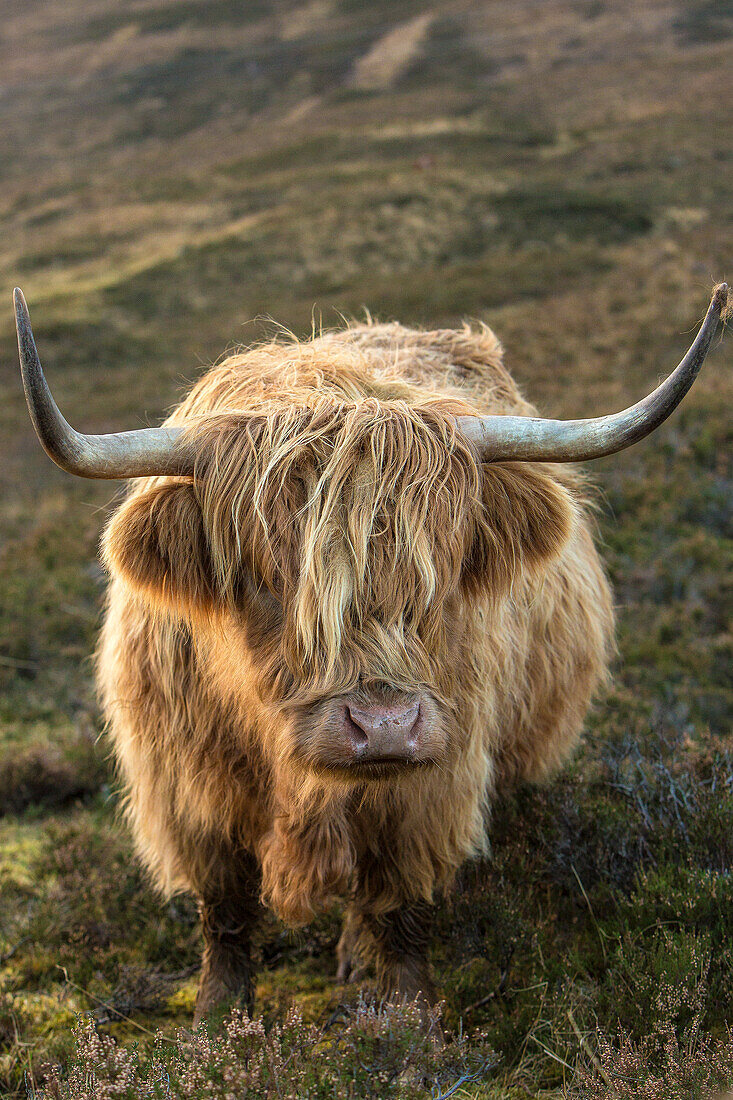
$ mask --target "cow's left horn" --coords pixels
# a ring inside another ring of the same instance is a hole
[[[188,475],[193,471],[193,457],[181,441],[182,429],[175,427],[150,428],[111,434],[95,435],[81,434],[71,427],[60,412],[46,382],[36,348],[26,302],[20,289],[15,288],[14,297],[20,364],[26,399],[33,424],[43,447],[51,459],[64,470],[82,477],[101,479],[116,479],[167,474]]]
[[[615,453],[639,441],[656,429],[673,411],[691,387],[702,365],[727,302],[727,285],[723,282],[715,288],[706,316],[690,349],[677,367],[661,385],[643,400],[619,413],[592,419],[562,420],[509,416],[457,417],[457,426],[463,435],[476,445],[483,461],[584,461]]]

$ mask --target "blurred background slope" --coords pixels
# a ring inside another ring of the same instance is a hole
[[[12,285],[24,287],[50,383],[67,417],[82,430],[102,431],[155,423],[188,382],[229,347],[263,335],[262,314],[302,335],[368,308],[374,315],[441,328],[474,316],[491,324],[506,345],[508,366],[546,415],[594,415],[642,396],[683,354],[715,281],[731,275],[733,6],[729,0],[435,0],[299,0],[133,0],[5,0],[0,27],[0,811],[0,961],[0,1052],[0,1081],[13,1088],[44,1051],[43,1029],[61,1033],[70,1010],[91,1007],[54,969],[63,956],[63,922],[84,923],[51,853],[66,844],[127,875],[131,898],[145,894],[117,833],[89,666],[104,589],[95,547],[114,486],[78,481],[53,468],[32,435],[18,376],[11,305]],[[588,746],[572,770],[550,788],[504,808],[495,864],[483,877],[502,887],[466,907],[455,958],[439,957],[453,1020],[514,961],[514,1001],[477,1010],[511,1075],[550,1089],[585,1052],[562,1012],[533,1046],[525,1036],[548,1022],[536,989],[560,982],[588,1034],[621,1018],[640,1042],[646,1031],[637,981],[674,957],[686,981],[703,966],[701,1029],[718,1035],[731,1010],[730,921],[716,906],[730,860],[733,773],[727,747],[731,710],[731,345],[716,348],[683,408],[646,444],[593,467],[604,501],[599,524],[620,607],[621,660],[613,692],[596,711]],[[125,965],[174,971],[196,959],[193,919],[160,918],[146,893],[139,915],[114,924],[115,893],[102,882],[84,906],[95,913],[76,981],[108,998]],[[634,920],[658,920],[639,875],[692,873],[669,920],[682,938],[675,947],[658,940],[637,958]],[[503,891],[513,922],[546,930],[546,941],[503,929],[494,894]],[[595,895],[613,923],[601,931],[604,971],[611,951],[621,952],[607,979],[601,973]],[[259,995],[276,1007],[292,962]],[[328,951],[305,953],[316,974],[328,974]],[[706,918],[684,901],[699,889]]]

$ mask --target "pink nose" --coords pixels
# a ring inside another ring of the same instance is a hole
[[[404,760],[409,759],[414,755],[418,745],[418,721],[420,717],[420,702],[415,696],[406,701],[390,704],[348,705],[346,709],[347,714],[348,738],[356,761]]]

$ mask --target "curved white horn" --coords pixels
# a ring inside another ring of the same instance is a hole
[[[16,287],[14,300],[21,372],[29,413],[39,439],[49,457],[64,470],[82,477],[101,479],[116,479],[167,474],[189,475],[193,472],[194,458],[181,443],[182,429],[175,427],[150,428],[111,434],[87,435],[79,433],[68,424],[56,404],[45,379],[35,344],[27,306],[22,292]]]
[[[706,316],[692,345],[680,364],[658,388],[638,403],[618,413],[591,419],[563,420],[510,416],[456,417],[457,427],[464,436],[476,445],[483,461],[584,461],[615,453],[639,441],[656,429],[673,411],[691,387],[700,370],[727,302],[728,285],[722,283],[715,288]]]

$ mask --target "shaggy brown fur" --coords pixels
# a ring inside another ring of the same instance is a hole
[[[369,324],[299,342],[276,342],[234,355],[205,375],[170,418],[185,427],[198,455],[193,479],[161,477],[137,482],[107,528],[103,550],[112,579],[98,662],[100,687],[139,852],[162,891],[193,890],[201,901],[207,945],[198,1014],[237,988],[250,997],[248,940],[257,894],[289,924],[301,924],[338,895],[351,898],[339,955],[344,974],[355,952],[375,963],[383,992],[433,995],[424,958],[424,912],[464,859],[484,848],[487,809],[494,788],[520,777],[536,781],[558,766],[577,740],[592,693],[605,674],[613,624],[609,589],[591,539],[581,479],[568,467],[524,463],[482,464],[454,430],[454,415],[475,412],[534,414],[501,364],[501,347],[489,329],[421,332],[398,326]],[[349,774],[333,751],[334,716],[347,700],[400,699],[406,694],[420,698],[429,742],[425,766],[365,776]]]

